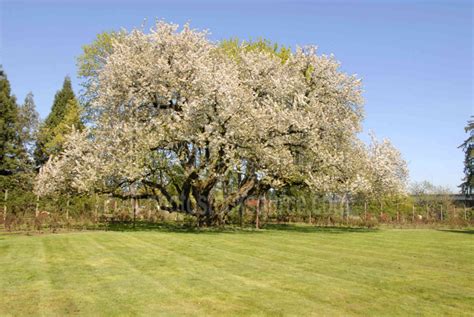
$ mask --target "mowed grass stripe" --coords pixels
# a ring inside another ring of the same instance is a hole
[[[293,248],[304,248],[309,252],[315,250],[318,252],[325,250],[331,253],[337,253],[342,256],[353,255],[353,251],[356,250],[358,255],[369,258],[376,257],[382,261],[399,260],[406,260],[408,264],[413,261],[422,262],[424,267],[430,267],[437,268],[442,262],[444,266],[452,267],[453,271],[457,269],[463,270],[467,273],[471,271],[469,265],[474,261],[472,243],[467,243],[461,247],[456,249],[457,245],[454,241],[451,241],[452,237],[446,236],[446,233],[440,233],[443,235],[436,238],[435,242],[444,241],[440,239],[445,239],[451,242],[435,248],[427,248],[426,245],[413,245],[412,241],[416,239],[423,239],[423,236],[412,237],[415,239],[406,240],[404,244],[399,243],[398,248],[382,246],[370,237],[365,243],[360,243],[354,239],[343,239],[341,244],[339,239],[334,238],[329,240],[319,241],[315,248],[311,247],[311,242],[302,235],[300,240],[306,242],[294,243]],[[451,261],[451,257],[458,258],[455,262]],[[470,254],[464,253],[464,250],[471,250]],[[459,235],[455,233],[448,233],[448,234]],[[462,253],[462,257],[458,256]],[[381,253],[384,256],[380,257]]]
[[[260,249],[265,252],[256,252],[256,254],[266,254],[267,250],[272,250],[272,258],[278,253],[282,253],[285,255],[297,255],[303,252],[308,255],[318,255],[318,261],[328,261],[327,256],[335,255],[346,260],[356,261],[369,259],[373,263],[373,258],[382,265],[386,265],[389,264],[395,268],[399,265],[392,260],[400,260],[398,254],[395,256],[389,253],[382,256],[382,250],[376,253],[372,252],[357,250],[357,254],[351,253],[353,250],[346,248],[331,246],[327,244],[318,244],[315,248],[306,246],[311,243],[305,242],[288,243],[282,244],[279,236],[275,239],[272,237],[266,237],[265,241],[262,240],[253,245],[253,249]],[[229,239],[213,245],[219,248],[225,253],[224,244],[229,245],[229,242],[233,239]],[[433,265],[434,261],[432,259],[423,264],[424,268],[438,268],[438,265]],[[236,248],[247,245],[240,240],[233,244],[233,248]],[[417,267],[417,265],[411,262],[414,259],[410,258],[406,265]],[[243,247],[238,249],[239,252],[245,252],[249,247]],[[377,271],[386,270],[386,266],[382,268],[370,268]],[[207,242],[203,245],[199,245],[200,248],[207,247],[208,243]],[[420,257],[418,252],[418,259],[423,259],[426,257]],[[294,252],[296,251],[303,251],[301,252]]]
[[[267,280],[253,277],[246,277],[241,274],[236,274],[237,270],[234,273],[218,263],[219,258],[224,254],[221,250],[204,245],[194,245],[198,247],[194,253],[179,252],[189,244],[181,239],[173,239],[173,241],[168,240],[168,244],[160,243],[161,247],[169,245],[171,249],[167,249],[181,259],[176,269],[185,276],[191,274],[191,281],[196,282],[201,282],[198,287],[203,291],[214,291],[219,298],[227,299],[230,297],[240,296],[239,292],[235,292],[235,289],[229,292],[229,285],[235,286],[239,285],[241,289],[245,291],[252,290],[260,290],[264,289],[272,298],[280,298],[280,302],[286,300],[288,293],[294,291],[282,288],[275,288],[271,280]],[[302,293],[298,292],[288,305],[309,305],[308,299],[305,299]],[[156,248],[156,240],[150,241],[143,239],[144,235],[138,235],[140,241],[147,244],[150,249]],[[248,306],[255,299],[252,297],[247,297],[245,302],[241,303],[243,307]],[[241,267],[250,265],[248,261],[234,261]],[[252,274],[259,272],[263,267],[257,266],[251,269]],[[275,308],[274,304],[267,307],[262,307],[262,309],[271,310]],[[260,303],[255,306],[261,306],[267,303],[257,299]],[[331,305],[325,308],[325,311],[330,312]],[[187,286],[194,290],[193,284]],[[191,267],[191,272],[186,270]],[[210,252],[208,251],[218,251],[215,253]],[[206,286],[203,290],[204,285]]]
[[[340,275],[336,276],[331,276],[335,279],[342,279],[340,276]],[[406,281],[405,277],[402,277],[401,280],[402,283],[406,283]],[[201,248],[199,249],[204,249],[208,246],[205,245],[203,245],[199,247]],[[213,244],[219,247],[217,248],[222,248],[222,245],[220,244]],[[290,269],[289,269],[294,276],[295,272],[294,274],[294,268]],[[330,277],[332,277],[326,274],[325,276],[326,278]],[[318,273],[312,272],[311,273],[309,273],[313,275]],[[384,292],[392,293],[394,292],[386,291]],[[221,250],[221,252],[225,252],[225,250]],[[360,278],[354,280],[359,280],[360,283]],[[339,284],[341,284],[341,281],[339,281]],[[362,289],[365,286],[361,286]],[[378,287],[378,289],[383,289],[379,287]],[[275,250],[272,251],[275,253]],[[356,270],[353,272],[357,272]],[[309,276],[307,275],[306,275],[307,277]],[[254,256],[256,255],[251,255]],[[283,265],[285,265],[284,263]],[[351,280],[353,280],[352,278]],[[398,277],[398,274],[397,275]],[[372,277],[373,279],[373,276]]]
[[[16,244],[6,244],[5,238],[0,241],[0,291],[0,312],[6,312],[13,311],[17,314],[24,315],[28,315],[37,311],[43,297],[48,296],[49,290],[47,283],[44,279],[45,274],[41,262],[43,250],[40,239],[29,244],[27,240],[15,239]],[[28,303],[28,305],[20,305],[24,303]],[[44,292],[39,291],[44,290]]]
[[[205,249],[206,246],[199,246],[199,249]],[[218,243],[217,245],[219,245]],[[397,273],[397,275],[398,275],[398,274]]]
[[[455,239],[460,233],[454,233],[447,231],[440,231],[421,229],[412,230],[408,229],[399,230],[394,228],[390,230],[380,230],[356,232],[338,233],[332,233],[330,230],[328,234],[317,235],[298,232],[279,232],[275,233],[275,230],[270,230],[277,236],[286,234],[299,235],[303,238],[306,234],[308,239],[315,239],[329,242],[329,245],[332,246],[340,242],[344,245],[353,244],[369,252],[377,248],[385,250],[390,249],[401,254],[418,254],[413,251],[400,249],[401,244],[415,250],[421,247],[428,251],[434,251],[433,256],[436,256],[436,250],[443,249],[443,256],[447,253],[451,253],[454,255],[468,247],[472,248],[473,246],[468,239]],[[351,239],[337,239],[342,235],[351,235]],[[368,240],[367,233],[371,233]],[[398,235],[399,231],[404,234]],[[443,247],[449,246],[448,250]],[[466,233],[461,233],[461,235],[466,235]],[[452,243],[456,240],[456,244]],[[325,244],[321,244],[323,247]],[[450,237],[446,236],[453,235]]]
[[[164,252],[164,250],[152,250],[147,246],[136,242],[132,235],[128,234],[120,234],[110,233],[115,236],[111,240],[109,236],[103,236],[95,235],[94,238],[99,244],[110,250],[114,257],[120,258],[124,258],[128,264],[136,269],[148,278],[158,281],[161,285],[165,285],[171,293],[169,297],[159,297],[150,299],[151,302],[158,303],[160,307],[169,306],[171,312],[179,307],[187,313],[194,313],[200,310],[200,306],[191,302],[182,302],[188,298],[192,298],[192,294],[189,292],[186,284],[187,276],[183,276],[179,271],[180,266],[176,265],[181,261],[177,258],[175,253]],[[147,300],[137,299],[146,306]],[[168,259],[170,263],[163,263],[163,258]],[[153,290],[149,291],[153,295]]]
[[[244,280],[249,286],[267,287],[274,288],[277,279],[283,277],[291,277],[295,279],[299,278],[301,274],[305,274],[305,278],[308,278],[306,272],[294,267],[279,263],[277,256],[272,261],[257,255],[261,252],[257,250],[255,254],[244,252],[234,252],[228,242],[216,241],[214,242],[204,241],[205,244],[193,245],[198,250],[194,256],[196,262],[201,262],[207,258],[211,257],[212,266],[217,270],[219,274],[230,274]],[[272,276],[271,280],[264,277],[269,273],[272,274],[272,270],[280,272],[278,277]],[[325,281],[328,278],[322,274],[315,282],[320,283]],[[283,291],[290,291],[285,287],[279,287]],[[175,245],[175,240],[172,244]]]
[[[472,261],[474,254],[472,247],[473,235],[425,230],[383,230],[370,232],[347,232],[333,233],[321,231],[305,232],[278,230],[263,230],[259,232],[216,233],[150,232],[98,232],[36,236],[0,236],[0,284],[3,294],[0,298],[0,315],[31,315],[40,312],[45,316],[70,314],[77,315],[322,315],[470,315],[473,308]]]
[[[425,268],[437,268],[441,265],[447,265],[446,269],[459,269],[459,261],[467,263],[472,263],[473,257],[465,253],[459,258],[459,252],[452,254],[445,254],[445,250],[451,250],[453,245],[446,245],[434,249],[430,249],[411,246],[411,242],[398,245],[404,250],[399,250],[392,248],[378,248],[377,246],[371,247],[370,243],[362,244],[356,243],[352,240],[344,239],[344,244],[338,244],[339,239],[326,240],[323,244],[322,241],[317,241],[315,245],[311,246],[312,241],[308,241],[305,237],[301,237],[302,239],[287,247],[291,249],[304,249],[305,252],[314,252],[319,253],[323,252],[332,253],[336,253],[341,257],[353,257],[363,259],[371,259],[375,258],[379,261],[389,263],[395,260],[401,260],[409,265],[415,262],[419,262]],[[268,241],[275,249],[282,246],[277,243],[278,238],[274,240],[270,237]],[[470,272],[469,266],[465,266],[461,265],[460,270],[465,269],[466,273]],[[458,258],[456,262],[450,261],[453,255]],[[409,250],[417,247],[416,251]],[[372,241],[370,238],[366,240]]]

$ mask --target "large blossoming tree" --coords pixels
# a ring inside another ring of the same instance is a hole
[[[244,43],[231,51],[209,40],[206,33],[191,29],[186,25],[181,29],[176,25],[159,22],[149,33],[138,30],[99,37],[95,45],[86,47],[86,54],[80,59],[82,74],[86,76],[86,90],[87,110],[91,119],[88,129],[71,134],[62,154],[51,159],[42,169],[38,177],[36,189],[39,194],[48,194],[59,191],[100,192],[122,197],[151,197],[157,200],[162,209],[190,214],[209,224],[223,221],[232,208],[249,196],[290,184],[304,185],[321,192],[343,193],[368,190],[371,186],[367,151],[355,135],[361,130],[362,104],[360,80],[340,71],[338,62],[332,57],[316,55],[315,47],[300,48],[293,53],[286,51],[284,58],[266,49],[248,49]]]

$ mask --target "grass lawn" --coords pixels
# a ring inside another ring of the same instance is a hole
[[[193,232],[166,230],[117,231],[35,235],[31,236],[0,234],[0,315],[158,315],[329,315],[472,315],[474,311],[474,231],[398,230],[360,230],[328,229],[299,226],[289,226],[256,231],[214,232]]]

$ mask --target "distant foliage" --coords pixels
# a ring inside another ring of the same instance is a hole
[[[253,41],[241,41],[236,38],[228,40],[224,40],[219,43],[219,49],[223,50],[227,55],[239,62],[242,60],[241,54],[244,52],[261,52],[270,54],[280,58],[283,64],[288,61],[291,55],[291,50],[289,47],[281,46],[268,40],[260,38],[260,39]]]

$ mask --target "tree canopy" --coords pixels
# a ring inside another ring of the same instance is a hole
[[[331,56],[317,55],[315,47],[298,48],[294,53],[289,50],[268,49],[269,43],[216,43],[208,40],[207,33],[191,29],[187,24],[181,29],[176,25],[160,22],[148,34],[139,29],[106,39],[107,49],[102,50],[99,42],[88,47],[80,61],[85,72],[88,106],[94,115],[89,129],[71,132],[60,155],[53,156],[40,172],[35,190],[42,195],[65,190],[82,192],[97,191],[123,197],[154,197],[162,209],[181,212],[196,216],[209,224],[224,220],[231,209],[248,196],[290,184],[304,186],[320,192],[345,193],[368,192],[384,174],[381,185],[394,191],[403,191],[406,179],[406,166],[399,154],[388,141],[369,149],[357,138],[363,116],[360,78],[340,72],[338,62]],[[226,196],[217,195],[225,186]],[[229,176],[239,174],[239,178]]]

